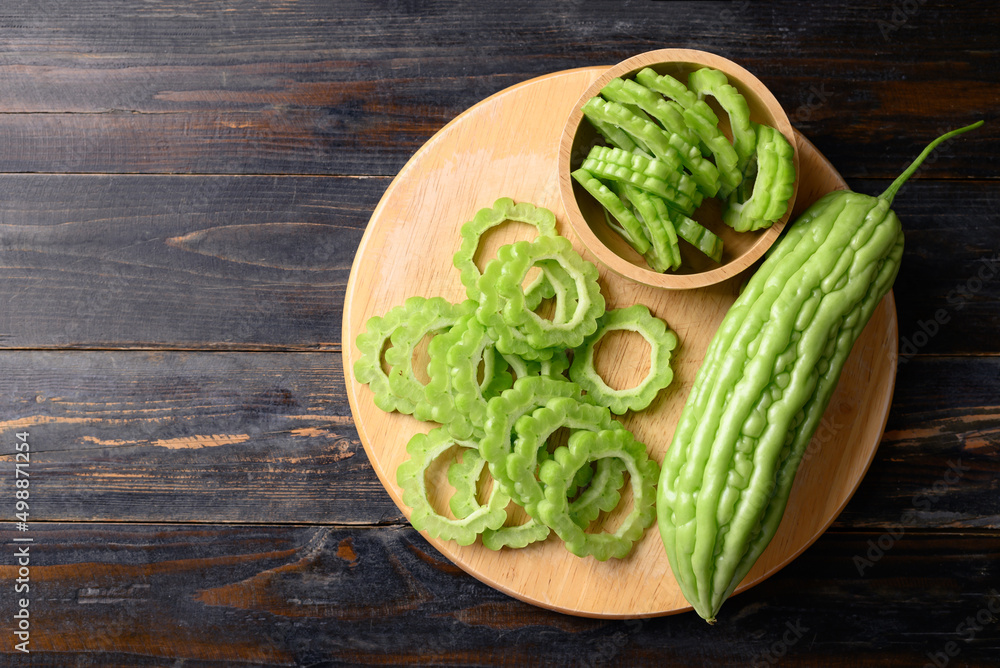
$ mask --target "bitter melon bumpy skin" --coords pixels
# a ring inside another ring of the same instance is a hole
[[[829,193],[807,209],[772,251],[727,313],[707,351],[661,468],[657,500],[658,526],[672,569],[685,597],[701,617],[713,623],[722,603],[731,595],[777,532],[801,458],[829,402],[851,348],[884,295],[891,289],[902,257],[903,235],[899,219],[890,208],[895,193],[935,146],[947,138],[977,127],[979,123],[947,133],[930,144],[879,198],[843,190]]]

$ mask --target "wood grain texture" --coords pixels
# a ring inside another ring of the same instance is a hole
[[[4,307],[0,313],[0,346],[18,348],[122,347],[145,348],[338,349],[343,296],[352,259],[371,210],[387,184],[386,180],[312,177],[142,176],[25,176],[0,177],[4,196],[0,209],[0,286]]]
[[[372,473],[349,412],[339,354],[277,354],[16,352],[0,354],[0,376],[4,377],[0,431],[4,436],[0,489],[13,488],[13,432],[27,429],[32,447],[32,516],[37,520],[87,520],[213,522],[258,522],[262,521],[368,523],[399,520],[401,516]]]
[[[482,98],[531,77],[574,67],[613,64],[641,52],[664,47],[701,48],[731,58],[758,76],[787,109],[793,124],[809,136],[818,135],[818,147],[848,177],[895,177],[910,154],[945,127],[959,127],[996,112],[1000,89],[996,73],[998,19],[989,2],[920,6],[912,15],[892,5],[814,3],[807,17],[784,4],[758,8],[743,3],[601,2],[544,5],[524,0],[488,8],[477,2],[328,2],[317,0],[269,5],[249,0],[123,4],[107,0],[79,4],[50,0],[42,12],[32,7],[4,7],[0,22],[5,38],[5,75],[0,81],[1,171],[395,174],[415,150],[448,121]],[[988,123],[961,153],[945,153],[923,171],[922,177],[997,178],[1000,131]]]
[[[418,665],[772,665],[776,661],[807,665],[923,665],[926,653],[941,651],[949,640],[961,647],[958,665],[989,665],[1000,647],[997,624],[987,618],[971,636],[963,621],[996,607],[1000,540],[992,533],[933,533],[898,541],[862,576],[854,564],[882,535],[861,531],[827,534],[793,564],[762,585],[732,598],[714,628],[692,615],[620,621],[570,617],[518,602],[484,585],[453,566],[409,527],[351,528],[332,526],[205,526],[94,524],[45,524],[36,529],[31,561],[36,600],[46,605],[30,656],[17,655],[8,644],[0,645],[0,661],[9,666],[45,665],[162,666],[174,661],[193,666]],[[8,599],[1,599],[0,612],[10,613]],[[12,535],[5,524],[0,534],[6,540]],[[13,567],[0,566],[5,579]]]
[[[1000,365],[995,357],[971,358],[933,358],[910,359],[900,365],[893,405],[880,449],[855,497],[838,520],[841,527],[895,526],[907,529],[932,524],[937,527],[1000,527],[1000,457],[1000,426],[997,402]],[[970,508],[977,508],[973,517],[965,512]]]
[[[340,317],[350,266],[371,213],[391,181],[380,178],[25,174],[0,177],[0,348],[131,348],[235,350],[340,350]],[[1000,223],[1000,191],[990,182],[917,182],[904,186],[894,205],[905,228],[906,244],[896,292],[902,355],[999,353],[1000,249],[994,232]],[[877,180],[853,180],[848,185],[861,192],[877,195],[887,184]],[[940,320],[933,336],[919,333]]]
[[[0,353],[0,375],[6,380],[0,396],[0,428],[5,440],[15,428],[28,428],[33,440],[37,518],[46,521],[122,520],[139,522],[258,523],[281,518],[284,522],[374,525],[406,521],[375,475],[350,417],[339,353],[305,353],[46,351],[8,351]],[[1000,508],[996,396],[1000,396],[1000,362],[994,356],[947,358],[920,356],[901,366],[884,438],[855,496],[833,526],[837,529],[956,529],[1000,528]],[[0,495],[10,488],[12,441],[4,440],[0,463]],[[960,458],[961,483],[937,485]]]

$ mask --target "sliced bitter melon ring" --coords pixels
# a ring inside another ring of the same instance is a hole
[[[459,249],[453,256],[453,263],[460,273],[460,280],[465,287],[468,298],[478,300],[479,294],[477,283],[481,275],[474,258],[482,237],[487,231],[498,226],[507,221],[520,222],[534,226],[538,231],[538,236],[552,236],[557,234],[554,214],[546,208],[538,207],[526,202],[515,203],[511,198],[504,197],[496,200],[492,208],[481,208],[471,220],[463,224],[460,232],[461,242]]]
[[[507,459],[513,451],[513,435],[515,422],[522,416],[530,413],[547,403],[550,399],[558,397],[582,397],[582,389],[570,380],[552,378],[540,375],[518,377],[510,388],[488,402],[484,429],[485,435],[479,445],[480,452],[488,460],[493,478],[506,487],[509,495],[513,488],[513,482],[507,472]]]
[[[501,485],[494,485],[487,502],[481,505],[474,500],[456,504],[463,517],[452,518],[437,512],[431,502],[425,472],[439,457],[456,445],[464,449],[463,457],[478,457],[476,442],[455,439],[445,427],[439,427],[426,434],[420,432],[411,438],[406,448],[410,458],[397,467],[397,483],[403,491],[402,500],[411,510],[410,522],[417,530],[426,531],[428,535],[445,540],[454,540],[460,545],[470,545],[485,529],[499,529],[506,519],[506,507],[510,500]]]
[[[488,399],[511,386],[513,380],[501,356],[499,368],[493,342],[471,312],[458,319],[448,332],[436,336],[427,347],[430,357],[427,367],[429,380],[425,387],[425,400],[416,406],[413,415],[420,420],[437,422],[448,427],[457,438],[479,437]],[[479,370],[482,364],[484,373],[480,381]]]
[[[470,300],[455,305],[439,297],[426,298],[415,296],[409,298],[401,305],[394,307],[382,317],[374,316],[367,321],[365,331],[358,336],[356,342],[361,355],[354,364],[355,378],[368,386],[374,393],[375,404],[382,410],[389,412],[396,411],[410,415],[425,399],[425,387],[413,374],[412,361],[415,348],[427,334],[446,331],[462,316],[473,312],[476,303]],[[386,372],[382,367],[383,351],[388,343],[392,346],[384,351],[384,359],[389,368]]]
[[[596,329],[597,317],[605,310],[605,301],[600,291],[597,266],[584,260],[565,237],[540,237],[533,241],[520,241],[501,247],[496,258],[488,263],[479,282],[481,297],[476,313],[495,340],[497,349],[503,353],[525,354],[517,339],[522,339],[534,356],[528,359],[550,359],[556,350],[576,347]],[[563,319],[548,320],[535,313],[526,302],[522,282],[532,267],[547,261],[556,261],[575,283],[576,308]],[[548,351],[540,356],[540,351]]]
[[[664,321],[652,315],[647,307],[639,303],[627,308],[609,310],[600,318],[597,330],[585,342],[581,350],[576,351],[570,370],[570,378],[575,382],[598,404],[608,406],[612,413],[621,415],[630,410],[637,411],[648,407],[660,390],[668,386],[674,377],[670,364],[671,354],[677,344],[677,338]],[[597,372],[594,365],[595,349],[605,335],[615,329],[636,332],[646,340],[650,347],[650,369],[645,378],[633,387],[619,390],[610,387]]]
[[[626,428],[598,431],[577,431],[570,436],[567,445],[559,447],[541,467],[539,476],[544,485],[544,498],[537,506],[538,515],[565,543],[568,550],[578,556],[592,556],[599,561],[627,556],[633,545],[655,521],[655,487],[660,470],[655,461],[649,458],[645,447]],[[590,533],[574,519],[567,493],[568,484],[578,469],[588,463],[612,457],[621,461],[629,474],[632,493],[632,508],[615,531]]]
[[[512,483],[511,496],[531,516],[537,518],[537,506],[544,496],[543,488],[537,476],[539,465],[548,455],[546,448],[549,439],[558,429],[567,429],[572,433],[579,430],[591,430],[624,429],[622,424],[614,420],[606,407],[595,405],[581,399],[569,397],[551,399],[532,412],[517,419],[514,425],[516,437],[513,443],[512,451],[506,458],[507,475]],[[576,482],[577,467],[570,474],[570,478],[563,487],[568,488]],[[600,506],[607,505],[601,501],[594,501]],[[616,497],[610,505],[614,506],[618,502]]]

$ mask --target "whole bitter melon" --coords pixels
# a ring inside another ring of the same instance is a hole
[[[892,287],[903,252],[903,234],[898,216],[889,208],[897,191],[939,142],[979,126],[981,122],[945,134],[931,143],[880,197],[873,197],[846,190],[834,191],[815,202],[794,222],[750,280],[725,317],[707,351],[662,465],[657,502],[659,530],[673,571],[683,593],[700,616],[713,623],[719,608],[744,578],[777,531],[802,456],[825,411],[849,353],[879,302]]]

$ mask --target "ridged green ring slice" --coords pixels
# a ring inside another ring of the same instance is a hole
[[[416,406],[413,415],[420,420],[437,422],[448,427],[457,438],[481,437],[487,401],[509,387],[513,381],[505,363],[498,367],[494,345],[484,328],[471,312],[458,319],[448,332],[436,336],[427,347],[430,357],[427,368],[429,380],[424,389],[425,400]],[[478,376],[481,363],[484,368],[484,377],[481,381]]]
[[[673,378],[673,371],[670,365],[671,354],[678,342],[676,334],[667,328],[667,324],[652,314],[645,305],[637,304],[626,308],[609,310],[599,319],[598,328],[575,353],[569,372],[570,378],[580,386],[595,403],[608,406],[611,412],[620,415],[630,410],[639,411],[649,406],[660,390],[668,386]],[[614,330],[632,331],[642,336],[650,346],[650,370],[638,384],[622,390],[612,388],[600,377],[594,366],[595,349],[605,335]]]
[[[455,490],[449,501],[449,508],[456,518],[462,519],[477,511],[482,506],[477,499],[479,491],[479,480],[488,463],[477,450],[464,450],[461,460],[456,460],[448,469],[448,481]],[[531,543],[543,540],[551,533],[549,527],[529,517],[526,522],[518,525],[504,526],[495,529],[487,528],[480,535],[483,545],[488,549],[496,551],[506,547],[520,549]],[[493,484],[495,488],[499,483],[494,480]]]
[[[559,397],[574,397],[582,399],[582,391],[579,386],[566,379],[552,378],[538,375],[519,377],[515,380],[513,386],[488,402],[484,427],[484,436],[479,445],[480,453],[487,459],[494,479],[500,482],[510,495],[514,484],[507,472],[507,459],[513,451],[514,431],[514,423],[522,416],[530,413],[544,405],[551,399]]]
[[[416,407],[426,399],[425,386],[415,375],[413,367],[414,352],[425,336],[445,333],[462,317],[471,313],[476,305],[470,299],[456,305],[439,297],[426,298],[412,297],[403,302],[407,310],[405,320],[391,334],[389,340],[392,345],[384,353],[385,361],[391,368],[387,375],[390,388],[397,396],[407,398]]]
[[[355,362],[353,370],[358,382],[368,385],[374,394],[374,403],[383,411],[410,414],[425,400],[424,386],[414,375],[412,365],[413,352],[422,339],[429,333],[444,331],[451,327],[461,315],[471,313],[475,306],[471,299],[456,305],[439,297],[426,298],[415,296],[405,300],[403,304],[392,308],[383,316],[374,316],[366,322],[365,331],[358,335],[356,343],[361,355]],[[388,342],[393,346],[385,350],[384,358],[389,370],[385,371],[382,366],[383,351]]]
[[[477,283],[481,275],[474,258],[482,237],[487,231],[507,221],[526,223],[535,227],[540,236],[553,236],[557,234],[555,216],[550,210],[525,202],[516,203],[510,198],[503,197],[496,200],[492,208],[484,208],[479,210],[472,219],[463,225],[460,232],[461,242],[459,249],[453,256],[453,263],[460,273],[460,279],[470,299],[479,299],[479,289]]]
[[[633,545],[655,521],[655,487],[660,470],[655,461],[649,458],[645,447],[626,428],[600,431],[578,431],[571,435],[566,446],[558,447],[552,457],[542,465],[539,475],[545,486],[544,498],[537,506],[538,516],[564,541],[568,550],[578,556],[592,556],[599,561],[627,556]],[[580,467],[590,462],[608,458],[619,459],[628,471],[632,493],[632,508],[614,532],[588,532],[572,518],[566,483]]]
[[[406,448],[410,458],[403,462],[397,469],[396,482],[403,491],[402,500],[411,510],[410,521],[413,527],[435,538],[454,540],[460,545],[470,545],[485,529],[499,529],[506,519],[506,507],[510,500],[501,485],[494,485],[486,504],[473,503],[474,507],[461,518],[451,518],[436,512],[430,500],[425,471],[443,454],[456,445],[465,449],[466,455],[476,451],[477,443],[456,438],[445,427],[439,427],[426,434],[417,432],[409,441]]]
[[[529,414],[521,416],[514,424],[515,437],[511,452],[506,459],[507,475],[513,484],[509,491],[512,498],[523,507],[530,516],[537,518],[537,506],[544,496],[543,486],[537,476],[540,463],[547,458],[546,446],[549,438],[558,430],[564,428],[572,433],[581,430],[595,430],[625,429],[620,423],[614,420],[606,407],[593,404],[581,399],[570,397],[552,398]],[[564,481],[567,489],[574,484],[577,469],[573,469],[570,480]]]
[[[647,253],[651,246],[651,242],[645,235],[640,223],[633,213],[608,186],[595,176],[582,167],[571,172],[571,176],[587,192],[600,203],[604,211],[616,220],[614,225],[608,217],[608,224],[628,242],[631,247],[641,254]]]
[[[688,88],[702,99],[708,95],[713,96],[728,115],[733,139],[733,145],[738,157],[738,170],[743,173],[756,147],[757,141],[755,129],[750,119],[750,111],[747,101],[739,91],[729,83],[727,76],[721,71],[706,67],[690,72],[688,79]]]
[[[496,551],[506,547],[520,549],[532,543],[544,540],[548,537],[551,531],[547,525],[529,517],[527,521],[522,524],[502,527],[496,530],[486,529],[481,536],[483,545],[489,549]]]
[[[555,349],[575,348],[596,329],[597,317],[605,311],[605,301],[600,292],[597,267],[584,260],[565,237],[540,237],[533,241],[520,241],[501,247],[496,258],[489,262],[479,282],[481,298],[476,315],[495,338],[498,350],[505,353],[516,352],[512,342],[520,337],[535,351],[550,350],[544,358],[550,358]],[[576,303],[573,312],[565,320],[555,321],[547,320],[529,309],[526,303],[522,282],[532,266],[547,261],[555,261],[569,274],[576,286]]]

